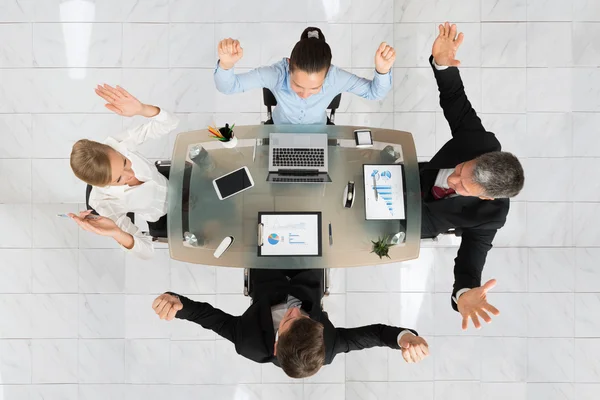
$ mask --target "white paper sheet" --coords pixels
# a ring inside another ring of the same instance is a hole
[[[268,256],[311,255],[318,255],[319,251],[319,221],[318,214],[290,214],[268,215],[263,214],[260,221],[263,225],[262,232],[262,240],[261,255]]]

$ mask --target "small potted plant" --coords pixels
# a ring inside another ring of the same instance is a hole
[[[390,258],[389,254],[389,248],[393,245],[389,243],[389,237],[387,236],[382,237],[384,238],[379,237],[377,242],[373,241],[372,240],[373,248],[371,252],[371,253],[375,253],[381,259],[385,256],[389,258]]]
[[[235,125],[234,123],[230,128],[229,124],[225,124],[225,127],[217,129],[211,126],[207,127],[212,137],[220,141],[224,148],[234,148],[237,144],[237,137],[234,136],[233,129]]]

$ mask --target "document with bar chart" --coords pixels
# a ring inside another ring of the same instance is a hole
[[[259,241],[259,256],[321,256],[321,212],[303,213],[281,213],[261,212],[259,215],[259,234],[261,237]]]
[[[398,220],[405,219],[404,191],[403,187],[402,164],[393,164],[391,165],[364,165],[365,214],[367,220]]]

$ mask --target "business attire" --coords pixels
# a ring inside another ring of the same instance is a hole
[[[104,143],[120,153],[131,161],[131,167],[137,179],[144,183],[131,187],[127,185],[99,187],[93,186],[88,203],[99,215],[109,218],[114,221],[119,228],[133,236],[134,246],[130,249],[122,248],[144,259],[152,257],[153,251],[152,238],[144,234],[128,217],[127,213],[132,212],[149,222],[156,222],[167,213],[167,201],[168,181],[166,177],[161,174],[153,163],[135,150],[136,146],[140,145],[149,139],[157,138],[167,134],[177,127],[179,119],[171,113],[161,109],[158,115],[150,118],[148,122],[134,128],[127,130],[124,140],[118,140],[112,137],[107,138]]]
[[[245,73],[235,74],[233,69],[225,70],[220,67],[218,62],[214,74],[214,78],[217,90],[225,94],[239,93],[258,88],[268,88],[274,95],[277,101],[277,105],[273,112],[273,124],[327,124],[326,108],[339,93],[349,92],[370,100],[379,100],[384,98],[392,87],[392,74],[391,70],[386,74],[380,74],[376,72],[373,80],[361,78],[331,64],[320,92],[305,99],[300,98],[292,89],[290,85],[289,59],[285,59],[270,66],[263,66]]]
[[[458,69],[454,67],[441,67],[436,65],[432,56],[430,60],[440,93],[440,104],[451,129],[452,137],[429,162],[421,164],[420,177],[422,196],[422,237],[434,237],[453,228],[463,237],[455,261],[454,273],[455,279],[451,302],[453,308],[457,310],[457,298],[469,289],[481,286],[481,276],[488,251],[492,248],[492,242],[498,229],[505,224],[510,202],[508,198],[489,200],[458,195],[448,188],[447,179],[457,165],[489,152],[500,151],[501,145],[493,133],[486,131],[466,95]]]
[[[329,320],[327,313],[321,309],[321,301],[323,294],[323,270],[266,270],[252,269],[251,276],[250,295],[253,300],[251,306],[240,316],[233,316],[213,307],[207,303],[193,301],[183,296],[168,292],[179,297],[184,308],[176,313],[176,318],[191,321],[213,331],[234,344],[237,353],[251,360],[261,363],[272,363],[279,366],[274,350],[278,326],[283,316],[289,307],[300,307],[302,313],[324,325],[324,340],[326,352],[325,364],[330,364],[337,354],[366,348],[387,346],[393,349],[400,349],[399,341],[402,336],[408,334],[418,335],[416,331],[381,324],[377,324],[354,328],[335,328]]]

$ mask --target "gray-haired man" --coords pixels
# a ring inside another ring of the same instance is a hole
[[[420,170],[422,197],[422,237],[434,237],[453,228],[463,237],[455,262],[454,273],[455,279],[451,302],[453,308],[462,314],[462,329],[466,329],[470,318],[477,329],[481,327],[479,317],[488,323],[492,320],[489,314],[498,315],[499,311],[487,302],[486,294],[497,282],[492,279],[481,286],[481,276],[486,257],[498,229],[504,226],[509,209],[509,198],[518,195],[524,184],[524,173],[520,162],[513,154],[501,151],[501,145],[493,133],[486,131],[466,95],[458,69],[460,62],[454,58],[463,38],[463,33],[457,34],[457,27],[447,22],[439,27],[440,33],[434,43],[430,60],[440,92],[440,104],[451,129],[452,137],[430,161],[421,165]]]

